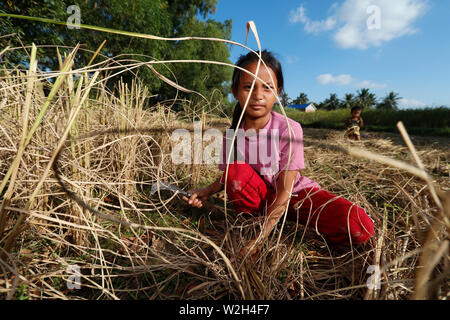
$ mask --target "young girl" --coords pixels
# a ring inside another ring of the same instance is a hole
[[[347,119],[345,123],[346,129],[346,135],[347,135],[349,139],[354,140],[360,141],[361,140],[360,135],[360,129],[363,125],[363,120],[361,116],[362,108],[358,106],[356,106],[351,109],[351,118]]]
[[[374,232],[373,222],[363,209],[347,200],[321,189],[318,183],[302,176],[300,170],[304,169],[302,128],[300,124],[271,110],[277,98],[272,91],[280,95],[284,86],[282,71],[279,61],[269,51],[263,51],[261,58],[265,65],[261,62],[257,75],[262,81],[256,80],[253,89],[251,87],[255,77],[236,68],[232,80],[232,93],[238,101],[234,111],[231,129],[236,130],[243,107],[247,104],[240,128],[246,133],[243,143],[238,143],[236,148],[243,161],[230,161],[227,172],[227,161],[229,153],[224,143],[221,163],[218,168],[224,172],[221,177],[205,188],[191,191],[191,198],[183,198],[192,206],[201,207],[203,201],[213,194],[223,190],[226,182],[227,197],[237,211],[252,214],[266,214],[266,221],[263,227],[261,236],[249,242],[238,255],[238,259],[249,253],[254,257],[258,249],[279,221],[288,206],[287,218],[313,227],[332,242],[357,244],[366,242]],[[270,161],[259,157],[261,153],[253,152],[262,146],[258,133],[270,133],[279,138],[279,143],[271,144]],[[236,65],[256,75],[259,58],[252,52],[239,58]],[[246,134],[252,131],[256,134]],[[278,170],[269,170],[274,167]]]

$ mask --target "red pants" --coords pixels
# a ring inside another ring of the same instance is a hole
[[[352,244],[365,243],[374,233],[374,223],[364,210],[347,200],[323,190],[316,188],[303,189],[303,190],[291,198],[288,210],[287,219],[299,222],[314,228],[320,233],[333,242],[342,243],[348,243],[350,239]],[[237,210],[241,212],[250,213],[260,212],[274,200],[276,195],[272,190],[250,165],[243,163],[234,163],[229,165],[227,184],[227,196]],[[221,180],[225,182],[225,171]]]

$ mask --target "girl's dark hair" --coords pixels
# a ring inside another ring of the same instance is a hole
[[[261,59],[276,75],[279,93],[281,93],[284,87],[284,82],[281,64],[275,57],[273,53],[264,49],[261,53]],[[236,63],[237,66],[243,68],[255,62],[258,62],[259,58],[255,53],[251,52],[245,55],[241,55]],[[236,130],[239,118],[242,112],[242,107],[238,101],[234,109],[231,127],[229,128]],[[232,78],[232,88],[233,92],[237,92],[241,75],[243,71],[235,67]],[[264,67],[262,61],[260,68]]]
[[[362,110],[362,107],[358,106],[355,106],[351,108],[351,112],[355,111],[359,111]]]

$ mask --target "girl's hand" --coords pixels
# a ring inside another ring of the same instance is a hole
[[[204,189],[193,190],[189,190],[189,194],[190,192],[192,197],[188,198],[185,196],[183,196],[183,200],[185,200],[190,205],[194,207],[200,208],[203,206],[203,202],[206,201],[210,194],[208,188],[204,188]]]

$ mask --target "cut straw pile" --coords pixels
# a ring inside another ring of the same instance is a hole
[[[366,245],[341,247],[328,243],[313,230],[282,221],[266,243],[256,263],[229,262],[247,241],[258,234],[262,221],[261,217],[245,218],[229,209],[224,214],[187,208],[176,195],[164,193],[150,194],[150,186],[158,181],[166,181],[184,188],[197,187],[217,179],[218,171],[215,165],[174,165],[171,160],[171,132],[178,128],[192,129],[192,119],[203,119],[204,129],[212,126],[224,129],[229,125],[229,119],[216,119],[205,111],[194,115],[187,106],[185,113],[174,114],[169,108],[174,101],[150,105],[151,93],[136,79],[130,86],[118,81],[112,90],[106,84],[109,76],[137,66],[135,62],[121,61],[121,68],[111,68],[113,60],[77,69],[73,59],[79,47],[60,58],[60,72],[48,73],[37,69],[38,56],[33,46],[28,70],[1,68],[0,88],[0,297],[7,299],[370,299],[448,298],[449,293],[449,196],[448,145],[420,145],[418,151],[403,142],[377,136],[368,137],[359,144],[349,144],[338,131],[304,130],[305,153],[309,168],[302,173],[319,182],[323,187],[364,207],[375,221],[376,234]],[[81,288],[70,289],[67,282],[74,279],[73,266],[79,267]],[[213,199],[219,209],[224,207],[221,199]]]

